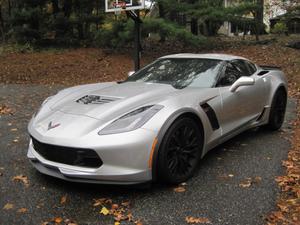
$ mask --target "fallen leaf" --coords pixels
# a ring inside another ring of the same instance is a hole
[[[109,210],[105,207],[102,207],[101,212],[100,210],[100,214],[106,215],[105,216],[109,214]]]
[[[210,224],[211,222],[208,218],[200,217],[199,218],[188,216],[190,217],[186,217],[185,219],[188,224],[203,224],[207,223],[205,224]]]
[[[132,213],[128,213],[127,218],[129,219],[127,220],[131,222],[132,220],[133,222],[133,217]]]
[[[256,183],[260,183],[262,180],[262,178],[258,176],[255,177],[253,182]]]
[[[173,192],[181,193],[186,191],[186,188],[185,188],[181,186],[177,187],[173,189],[175,191]]]
[[[7,203],[3,208],[3,209],[8,210],[13,209],[14,205],[10,203]]]
[[[58,224],[59,224],[64,220],[60,217],[56,217],[53,221]]]
[[[130,201],[126,201],[121,203],[122,206],[129,207],[130,203]]]
[[[28,211],[27,208],[21,208],[16,211],[19,213],[24,213]]]
[[[5,105],[1,105],[3,106],[0,106],[0,115],[3,115],[12,114],[12,109]]]
[[[94,202],[96,202],[92,205],[95,207],[100,205],[104,205],[107,199],[105,198],[102,198],[98,199],[94,199]]]
[[[120,222],[115,222],[114,225],[120,225]]]
[[[65,222],[65,225],[79,225],[77,223],[69,219],[67,219],[63,222]]]
[[[65,195],[61,197],[60,204],[65,204],[67,200],[67,195]]]
[[[115,210],[119,208],[119,205],[117,204],[112,204],[111,208]]]
[[[251,182],[247,181],[245,181],[239,184],[239,186],[243,188],[249,188],[251,186]]]
[[[135,224],[136,225],[143,225],[143,223],[139,220],[134,222]]]
[[[13,176],[13,181],[19,181],[23,182],[23,183],[27,188],[29,186],[29,182],[27,177],[23,175],[19,175],[14,177]]]

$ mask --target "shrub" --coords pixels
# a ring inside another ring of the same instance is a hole
[[[272,33],[277,34],[283,34],[288,32],[288,29],[285,23],[281,22],[277,22],[279,23],[276,23],[274,27],[271,31]]]
[[[162,19],[156,18],[145,18],[141,27],[142,33],[142,38],[147,38],[149,33],[155,33],[163,36],[167,39],[181,42],[181,43],[197,47],[204,43],[205,39],[203,36],[196,36],[191,33],[184,28],[175,24],[171,22],[168,22]],[[119,20],[117,21],[110,21],[105,23],[102,27],[95,35],[95,42],[96,46],[100,47],[104,47],[117,48],[126,46],[128,43],[132,43],[134,35],[134,25],[133,21],[129,20]]]

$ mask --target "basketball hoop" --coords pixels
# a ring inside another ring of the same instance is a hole
[[[144,9],[145,5],[145,0],[105,0],[105,11],[108,12],[114,12],[116,13],[118,11],[129,11],[133,10]]]
[[[118,1],[119,2],[114,2],[113,5],[114,8],[119,8],[125,10],[126,8],[126,2]]]

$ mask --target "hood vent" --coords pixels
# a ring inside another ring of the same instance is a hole
[[[81,99],[76,100],[77,103],[86,104],[103,104],[112,102],[119,99],[119,98],[103,96],[91,95],[87,95],[80,98]]]

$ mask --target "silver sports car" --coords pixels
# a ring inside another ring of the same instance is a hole
[[[287,82],[283,73],[277,67],[259,66],[244,58],[229,55],[213,54],[178,54],[162,57],[131,75],[124,81],[82,85],[63,90],[45,100],[40,108],[30,121],[28,128],[31,139],[29,144],[28,157],[36,169],[45,174],[70,181],[121,184],[134,184],[157,180],[167,183],[180,183],[191,177],[202,157],[211,149],[247,129],[264,125],[273,131],[280,128],[284,120],[287,98]]]

